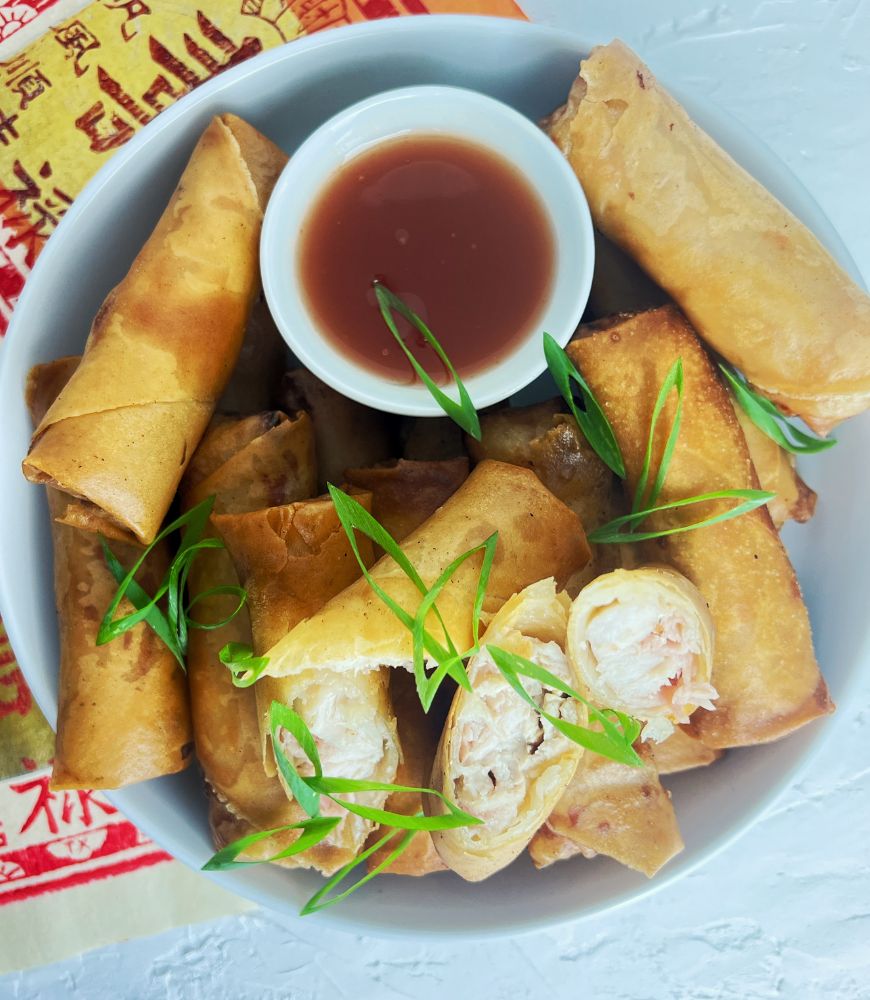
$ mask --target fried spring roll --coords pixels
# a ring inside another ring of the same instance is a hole
[[[641,757],[653,766],[660,776],[675,773],[711,764],[723,755],[723,751],[705,746],[701,741],[679,727],[663,742],[645,741],[639,744],[637,749]]]
[[[528,847],[535,866],[540,868],[578,854],[589,858],[600,853],[650,877],[684,847],[668,792],[662,787],[655,769],[649,765],[634,767],[613,761],[588,751],[582,758],[569,787]]]
[[[663,741],[701,705],[712,712],[717,693],[710,682],[714,651],[714,626],[704,599],[696,587],[682,575],[668,566],[645,566],[630,570],[619,569],[600,576],[584,587],[572,605],[568,623],[568,654],[588,689],[594,703],[622,711],[644,721],[643,740]]]
[[[404,459],[370,468],[347,469],[346,478],[347,483],[372,493],[372,513],[394,539],[400,542],[417,528],[457,491],[468,476],[469,466],[467,457],[441,461],[409,461]]]
[[[483,606],[485,615],[494,614],[508,598],[531,582],[553,575],[560,586],[587,563],[590,556],[581,525],[575,514],[548,492],[530,471],[489,460],[480,464],[452,497],[403,542],[404,553],[430,587],[447,566],[462,553],[486,540],[496,530],[500,535]],[[413,657],[411,633],[364,579],[354,583],[313,616],[298,625],[268,651],[267,674],[282,676],[313,669],[366,670],[386,665],[412,668]],[[459,651],[473,646],[472,613],[483,554],[469,558],[459,567],[438,598],[438,605],[445,628]],[[421,593],[391,557],[384,557],[373,568],[370,575],[406,611],[413,615],[421,602]],[[427,623],[433,638],[445,643],[443,628],[431,616]]]
[[[60,646],[58,722],[51,785],[55,789],[110,789],[183,770],[191,761],[192,739],[187,690],[182,671],[168,649],[143,621],[108,644],[96,646],[98,627],[119,586],[105,562],[98,535],[56,523],[54,519],[65,507],[69,498],[49,486],[47,493],[54,550],[54,570]],[[79,358],[66,358],[31,369],[25,394],[35,424],[76,369]],[[138,580],[148,593],[155,593],[170,562],[165,545],[153,551]],[[125,567],[133,565],[142,549],[112,543],[112,550]],[[129,614],[134,608],[125,601],[117,613]]]
[[[245,608],[225,626],[213,631],[191,630],[187,661],[197,754],[209,786],[245,833],[274,828],[298,819],[279,782],[263,771],[255,691],[234,687],[229,670],[219,661],[219,651],[227,642],[251,643],[250,619]],[[190,464],[182,487],[182,503],[187,508],[214,494],[216,512],[253,509],[310,495],[317,488],[311,423],[306,414],[291,420],[284,415],[270,412],[239,420],[221,421],[207,434]],[[192,597],[218,586],[239,584],[230,555],[220,548],[201,551],[191,568],[188,585]],[[198,601],[193,612],[201,622],[220,621],[234,610],[236,599],[225,595],[212,595]],[[269,857],[293,841],[294,833],[271,837],[246,857]]]
[[[316,499],[246,513],[216,515],[211,519],[232,557],[243,586],[247,589],[255,655],[259,654],[360,576],[359,567],[331,499]],[[394,717],[388,694],[389,671],[383,667],[376,671],[345,673],[320,670],[284,678],[260,678],[255,687],[265,772],[273,777],[277,773],[268,713],[273,701],[289,706],[305,720],[316,742],[325,775],[382,782],[393,782],[400,756]],[[296,864],[317,867],[328,875],[356,856],[372,828],[372,823],[325,799],[322,805],[323,815],[341,815],[342,821],[317,848],[295,857]],[[301,773],[314,773],[294,737],[281,727],[278,734],[283,750]],[[347,799],[382,809],[386,792],[350,794]],[[372,544],[365,538],[358,543],[365,562],[372,563]],[[359,494],[357,500],[368,508],[371,503],[371,494]],[[306,813],[294,803],[300,821]]]
[[[689,119],[685,110],[669,95],[639,58],[619,40],[596,48],[584,62],[565,106],[551,117],[548,129],[582,183],[596,227],[635,259],[653,280],[674,297],[702,337],[718,352],[742,370],[757,389],[822,433],[870,406],[870,297],[851,280],[814,235]]]
[[[287,410],[306,410],[313,420],[319,471],[319,491],[324,492],[329,482],[337,485],[344,481],[346,468],[368,466],[389,459],[397,453],[395,419],[387,414],[367,407],[338,393],[306,369],[302,368],[285,373],[282,389],[282,403]]]
[[[153,540],[170,506],[183,473],[207,425],[238,356],[247,319],[258,285],[258,241],[265,202],[287,157],[264,137],[236,117],[226,115],[213,119],[196,146],[169,205],[124,280],[107,296],[94,321],[80,366],[36,428],[23,468],[28,479],[51,485],[92,503],[106,518],[147,544]]]
[[[689,729],[709,746],[723,748],[772,741],[833,709],[814,655],[809,620],[792,566],[766,509],[761,508],[731,520],[637,545],[648,562],[666,562],[696,585],[708,604],[716,629],[716,651],[711,681],[719,695],[715,711],[700,709],[693,715]],[[683,415],[680,433],[658,502],[662,503],[729,488],[757,488],[758,484],[741,430],[726,392],[688,323],[674,307],[666,307],[630,318],[610,329],[572,342],[568,350],[610,418],[627,467],[627,490],[634,491],[642,466],[654,402],[667,373],[677,358],[682,358],[684,372]],[[687,525],[733,506],[734,501],[717,501],[650,515],[643,530],[660,530]],[[674,411],[673,392],[659,420],[652,465],[656,469]]]
[[[469,660],[468,674],[473,690],[457,689],[437,751],[432,776],[432,787],[482,821],[482,825],[435,831],[431,838],[444,863],[468,881],[482,881],[510,863],[524,850],[565,792],[585,751],[558,731],[513,690],[496,666],[487,648],[490,643],[527,658],[573,687],[582,685],[565,652],[565,635],[570,602],[565,594],[557,595],[553,578],[536,582],[511,598],[494,617],[484,636],[482,650]],[[526,678],[523,686],[541,709],[572,724],[584,726],[588,719],[585,705]],[[433,815],[447,813],[444,804],[433,797],[424,805]]]

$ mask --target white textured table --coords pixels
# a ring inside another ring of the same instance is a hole
[[[548,933],[497,942],[441,945],[422,940],[384,941],[326,931],[313,918],[291,928],[260,912],[102,949],[59,964],[0,979],[0,997],[45,1000],[74,995],[101,1000],[171,998],[442,998],[607,997],[611,1000],[753,1000],[757,998],[870,998],[870,706],[870,663],[852,711],[839,713],[826,746],[800,781],[746,835],[696,873],[645,900],[608,915]],[[737,0],[707,6],[695,0],[522,0],[530,17],[607,40],[617,34],[633,46],[661,73],[712,98],[764,138],[811,190],[843,237],[865,276],[870,276],[870,5],[858,0]]]

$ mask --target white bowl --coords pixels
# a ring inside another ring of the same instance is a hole
[[[549,293],[532,325],[516,347],[496,362],[463,380],[477,409],[504,400],[536,378],[546,368],[541,337],[544,329],[564,346],[579,323],[589,295],[594,265],[593,226],[584,193],[567,161],[542,130],[509,105],[471,90],[442,86],[413,86],[381,93],[346,108],[313,132],[292,156],[277,183],[266,211],[261,240],[261,270],[265,294],[276,324],[296,357],[330,386],[357,401],[389,412],[418,416],[440,416],[444,412],[421,381],[399,383],[355,363],[321,332],[302,289],[297,257],[299,235],[311,206],[339,168],[364,152],[384,142],[413,134],[442,135],[464,139],[500,155],[522,174],[538,196],[552,229],[555,268]],[[458,399],[454,388],[444,390]]]
[[[394,87],[427,83],[458,84],[503,100],[534,120],[562,102],[577,71],[579,57],[600,40],[515,21],[460,16],[403,18],[321,33],[260,56],[215,78],[163,113],[112,158],[76,200],[42,254],[26,286],[0,354],[0,609],[29,685],[50,723],[57,712],[57,633],[52,588],[52,549],[43,490],[24,481],[19,468],[31,434],[21,394],[30,365],[81,350],[91,321],[105,294],[124,275],[167,201],[195,141],[213,114],[228,110],[248,118],[291,153],[320,123],[359,99]],[[687,848],[651,881],[606,859],[567,861],[537,873],[524,858],[484,883],[470,886],[448,872],[419,880],[384,876],[341,904],[306,920],[354,932],[469,937],[520,932],[593,915],[670,885],[736,838],[789,786],[833,727],[821,720],[779,743],[730,753],[711,768],[667,778]],[[840,710],[846,708],[858,674],[870,661],[870,622],[865,603],[870,526],[865,499],[870,491],[870,422],[865,415],[838,429],[838,446],[801,464],[802,473],[822,494],[812,523],[788,527],[784,535],[809,607],[819,660]],[[147,834],[185,863],[198,869],[212,853],[200,775],[194,770],[112,793],[112,801]],[[859,277],[845,247],[810,195],[765,145],[717,107],[671,86],[696,121],[807,224],[854,275]],[[211,876],[217,882],[294,920],[300,906],[323,882],[315,875],[257,868]]]

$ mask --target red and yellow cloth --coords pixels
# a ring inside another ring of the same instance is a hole
[[[0,339],[7,328],[18,297],[40,251],[81,189],[114,152],[165,108],[202,83],[258,53],[310,33],[355,22],[412,14],[458,13],[524,17],[514,0],[96,0],[83,8],[80,0],[0,0],[0,183]],[[245,905],[181,866],[135,829],[101,794],[89,792],[52,792],[47,785],[54,735],[31,697],[0,621],[0,935],[4,942],[0,973],[55,960],[90,947],[241,909]],[[35,39],[9,56],[17,35]]]

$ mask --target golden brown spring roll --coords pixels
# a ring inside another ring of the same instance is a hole
[[[567,646],[570,659],[583,680],[593,702],[631,715],[645,723],[642,740],[665,741],[679,724],[685,724],[700,705],[712,711],[718,694],[710,682],[714,653],[714,626],[702,594],[687,578],[669,566],[649,565],[628,570],[618,569],[602,575],[585,586],[572,604],[568,623]]]
[[[549,492],[530,471],[490,460],[478,465],[459,490],[403,543],[403,551],[429,587],[454,559],[498,531],[500,536],[483,606],[484,614],[493,615],[509,597],[530,583],[554,575],[559,586],[588,562],[590,553],[578,518]],[[267,674],[282,676],[313,669],[362,670],[388,665],[411,668],[413,658],[411,633],[380,598],[364,578],[351,585],[316,614],[300,624],[268,651]],[[459,651],[473,645],[472,611],[483,554],[465,560],[442,591],[437,604],[447,631]],[[412,615],[420,605],[421,594],[392,558],[385,556],[374,565],[370,575],[402,607]],[[426,622],[433,638],[444,643],[444,632],[433,616]]]
[[[457,491],[468,476],[469,466],[467,457],[441,461],[410,461],[403,459],[370,468],[347,469],[346,478],[347,483],[372,493],[372,513],[396,541],[401,541],[417,528]]]
[[[200,139],[165,212],[125,278],[108,296],[95,318],[81,362],[73,377],[37,426],[23,468],[28,479],[52,485],[94,504],[107,518],[147,544],[153,540],[175,495],[176,489],[236,362],[251,305],[258,286],[258,243],[265,202],[287,157],[237,117],[226,115],[213,119]]]
[[[641,757],[653,766],[660,776],[709,765],[723,756],[723,751],[706,746],[699,740],[678,726],[669,737],[661,742],[646,741],[639,743],[636,748]]]
[[[870,297],[849,278],[813,234],[690,120],[684,109],[668,94],[640,59],[619,40],[597,48],[585,59],[564,108],[552,116],[548,131],[566,156],[585,189],[595,226],[628,253],[682,308],[701,336],[717,351],[744,372],[757,389],[822,433],[870,406]]]
[[[531,584],[506,602],[487,628],[481,650],[469,660],[468,674],[473,690],[457,689],[439,744],[432,775],[432,787],[483,822],[479,825],[432,832],[433,843],[444,863],[468,881],[481,881],[505,867],[524,850],[564,794],[585,751],[557,730],[517,694],[500,673],[487,648],[490,643],[529,659],[576,689],[583,684],[565,652],[567,618],[570,602],[566,594],[557,594],[552,578]],[[586,726],[587,706],[526,678],[523,686],[541,709],[572,724]],[[432,797],[424,804],[428,812],[438,815],[448,811],[442,802]]]
[[[531,469],[552,493],[578,515],[587,533],[627,511],[619,481],[593,451],[570,414],[565,414],[563,401],[556,399],[522,408],[506,408],[481,415],[481,441],[468,439],[469,452],[476,463],[488,458]],[[593,577],[623,564],[624,554],[618,546],[592,546],[593,559],[566,586],[572,596]]]
[[[229,670],[219,661],[219,651],[227,642],[252,643],[250,620],[245,608],[225,626],[213,631],[191,630],[187,658],[196,748],[207,782],[233,816],[250,824],[243,832],[269,829],[297,821],[296,812],[277,780],[267,777],[263,769],[255,694],[252,688],[235,688]],[[216,496],[215,511],[254,509],[312,494],[317,484],[311,427],[307,414],[290,421],[285,415],[270,412],[239,420],[218,422],[205,438],[191,461],[182,488],[183,507],[189,508],[212,494]],[[216,586],[239,584],[231,558],[224,549],[202,551],[191,566],[189,585],[191,597]],[[231,596],[211,595],[194,605],[193,616],[204,622],[220,621],[231,613],[237,601]],[[246,857],[269,857],[296,838],[294,833],[272,838]]]
[[[684,847],[669,794],[662,786],[653,766],[631,767],[587,751],[583,756],[568,789],[529,846],[529,852],[535,865],[540,868],[579,853],[588,858],[600,853],[650,877]]]
[[[320,498],[246,513],[215,515],[211,521],[225,543],[248,595],[254,654],[259,655],[296,624],[316,611],[361,575],[359,567],[331,500]],[[305,720],[316,742],[325,775],[381,782],[394,782],[400,755],[395,720],[388,695],[389,671],[384,666],[376,671],[341,673],[323,670],[282,678],[262,677],[255,686],[265,773],[277,775],[269,718],[272,701],[289,706]],[[296,864],[316,867],[328,875],[357,856],[373,824],[324,798],[321,804],[322,814],[342,816],[340,824],[312,850],[296,856]],[[294,737],[283,728],[278,731],[283,750],[301,773],[314,773]],[[347,799],[382,809],[387,796],[386,792],[348,794]],[[359,544],[361,556],[368,565],[373,561],[371,542],[363,537]],[[371,494],[358,494],[356,500],[369,509]],[[299,821],[306,815],[297,804]],[[289,799],[293,791],[285,787]]]
[[[252,307],[239,355],[231,376],[217,404],[217,412],[227,414],[241,414],[263,411],[275,406],[280,397],[283,375],[290,357],[290,352],[275,323],[261,291]]]
[[[765,507],[740,516],[708,527],[638,544],[642,558],[671,565],[695,584],[709,605],[716,631],[716,650],[712,682],[719,695],[715,711],[697,710],[688,728],[708,746],[723,748],[772,741],[833,709],[814,655],[808,615],[789,559]],[[573,342],[567,349],[609,416],[629,472],[625,487],[633,492],[641,470],[654,403],[665,376],[677,358],[682,358],[685,382],[681,430],[658,502],[662,503],[725,489],[759,487],[748,451],[726,391],[688,323],[674,307],[665,307],[630,318],[609,330]],[[735,501],[716,501],[651,515],[644,525],[646,531],[686,525],[732,507]],[[654,446],[653,468],[658,464],[675,406],[673,392],[662,413]]]
[[[119,586],[105,562],[98,536],[56,523],[53,518],[65,508],[68,497],[49,486],[47,496],[52,525],[55,588],[59,625],[60,654],[57,734],[51,784],[54,789],[110,789],[180,771],[190,763],[193,748],[187,690],[183,674],[172,654],[145,623],[141,623],[106,645],[96,646],[98,627]],[[73,357],[34,367],[29,374],[25,395],[33,420],[36,424],[75,370],[80,359]],[[138,579],[148,593],[156,592],[169,563],[167,546],[157,547],[147,561]],[[141,549],[112,542],[112,551],[128,569],[141,554]],[[119,615],[132,612],[134,607],[124,600],[117,611]]]
[[[388,414],[367,407],[342,395],[327,385],[306,369],[301,368],[285,373],[282,389],[282,405],[288,410],[303,410],[309,413],[313,421],[319,470],[318,491],[325,492],[328,483],[339,485],[344,481],[346,468],[369,466],[387,460],[396,454],[395,418]]]
[[[787,521],[792,519],[805,524],[814,514],[817,495],[801,478],[797,472],[794,457],[772,440],[755,425],[735,400],[731,397],[735,413],[742,430],[761,488],[777,495],[767,505],[774,525],[779,529]]]

